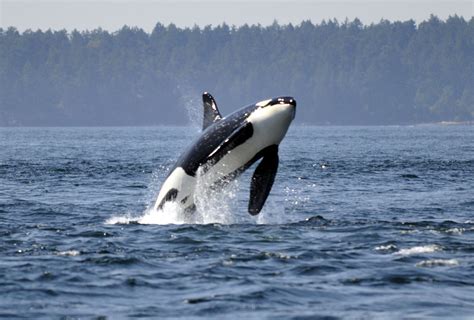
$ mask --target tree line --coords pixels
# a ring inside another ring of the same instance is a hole
[[[126,26],[114,33],[99,29],[88,31],[19,31],[12,27],[0,30],[0,125],[140,125],[185,124],[189,122],[188,111],[200,107],[200,95],[202,91],[212,92],[224,114],[241,106],[271,97],[283,95],[293,95],[298,102],[296,122],[310,124],[403,124],[448,121],[472,121],[474,117],[474,17],[468,21],[455,15],[444,21],[432,16],[418,25],[413,20],[392,22],[383,20],[376,24],[364,25],[358,20],[341,22],[330,20],[317,24],[307,21],[297,24],[261,26],[256,25],[179,28],[172,24],[165,26],[158,23],[151,33]]]

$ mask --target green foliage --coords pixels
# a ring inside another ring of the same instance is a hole
[[[89,31],[27,31],[20,33],[14,28],[0,29],[0,125],[130,125],[183,124],[187,122],[186,108],[188,96],[198,102],[201,91],[213,92],[225,114],[245,104],[278,95],[293,95],[298,101],[297,122],[311,124],[396,124],[443,121],[472,121],[474,116],[474,19],[467,21],[457,16],[442,21],[434,16],[417,26],[414,21],[390,22],[383,20],[376,24],[365,26],[357,19],[351,22],[325,21],[318,25],[305,21],[298,25],[244,26],[237,28],[225,24],[215,27],[181,29],[172,24],[165,26],[158,23],[149,35],[141,29],[125,26],[114,34],[100,29]]]

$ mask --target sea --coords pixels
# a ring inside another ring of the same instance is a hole
[[[182,216],[172,206],[156,213],[152,208],[161,185],[180,153],[199,133],[198,127],[154,127],[0,128],[0,317],[8,319],[114,319],[137,318],[204,319],[474,319],[474,125],[431,125],[409,126],[291,126],[280,147],[280,164],[274,186],[261,213],[253,218],[247,212],[252,167],[226,188],[213,193],[197,194],[198,209],[193,215]]]

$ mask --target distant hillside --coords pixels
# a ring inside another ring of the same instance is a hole
[[[213,93],[224,113],[249,103],[279,95],[293,95],[298,101],[297,122],[311,124],[397,124],[448,121],[472,121],[474,117],[474,18],[468,21],[456,16],[443,22],[434,16],[417,26],[414,21],[398,22],[383,21],[366,27],[357,20],[343,23],[331,21],[316,25],[306,21],[299,25],[243,26],[238,28],[226,26],[185,29],[157,24],[150,35],[140,29],[125,27],[114,33],[101,30],[68,33],[64,31],[28,31],[20,33],[14,28],[0,29],[0,125],[131,125],[184,124],[188,122],[186,106],[200,104],[200,93],[205,90]]]

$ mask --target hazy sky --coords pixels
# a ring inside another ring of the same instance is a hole
[[[117,0],[86,1],[68,0],[0,0],[0,27],[16,26],[20,31],[27,29],[53,29],[82,30],[100,27],[110,31],[115,31],[124,25],[137,26],[150,32],[158,21],[166,25],[172,22],[181,27],[191,27],[196,24],[202,26],[211,24],[215,26],[224,22],[230,25],[242,25],[243,23],[269,25],[276,19],[280,23],[297,23],[309,19],[318,24],[324,19],[336,18],[340,21],[344,21],[346,17],[352,20],[357,17],[367,24],[385,19],[392,20],[404,20],[413,19],[418,22],[428,19],[431,13],[443,19],[455,14],[470,19],[474,13],[474,0],[404,0],[400,1],[388,0],[292,0],[218,0],[141,0],[129,1]]]

